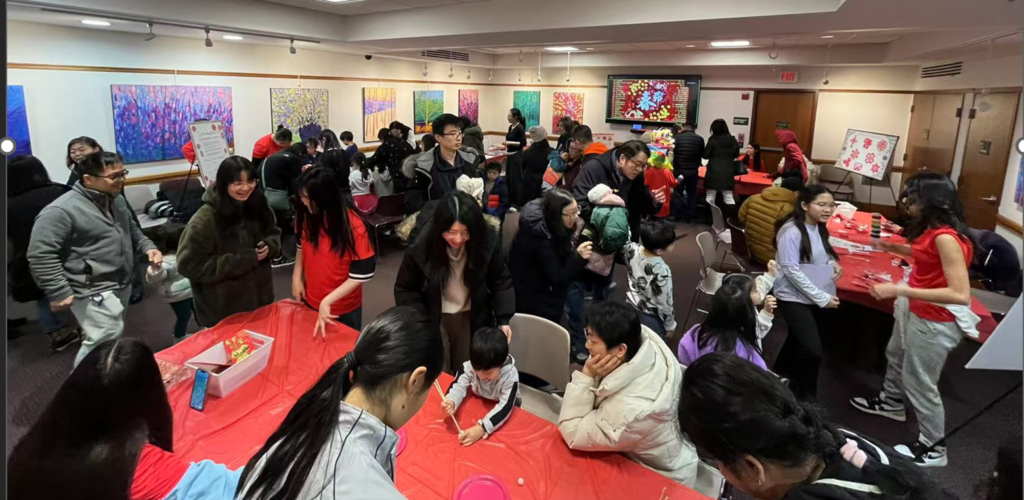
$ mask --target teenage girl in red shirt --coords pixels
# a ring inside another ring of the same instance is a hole
[[[881,394],[873,398],[852,398],[851,404],[862,411],[901,421],[906,421],[904,394],[914,408],[920,432],[916,440],[895,447],[896,451],[908,456],[920,466],[945,466],[947,462],[945,443],[941,441],[945,434],[943,405],[937,384],[948,354],[966,334],[976,336],[978,317],[970,311],[971,296],[967,267],[973,257],[973,247],[957,190],[950,179],[941,174],[925,173],[908,180],[901,200],[912,219],[904,231],[910,245],[902,245],[881,241],[876,245],[888,251],[913,257],[914,263],[908,282],[879,284],[869,291],[876,300],[895,300],[895,327],[886,352],[887,370]]]

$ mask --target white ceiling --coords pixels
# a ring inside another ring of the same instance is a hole
[[[490,0],[359,0],[334,3],[323,0],[262,0],[268,2],[286,5],[335,14],[347,16],[399,11],[414,9],[427,8],[449,5],[485,2]]]

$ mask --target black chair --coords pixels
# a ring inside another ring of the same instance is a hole
[[[753,260],[748,245],[745,234],[745,229],[741,223],[732,217],[726,220],[731,237],[730,250],[733,255],[743,263],[743,269],[751,269],[755,272],[763,272],[763,266]]]
[[[380,197],[375,212],[365,217],[369,224],[373,226],[373,232],[374,244],[378,261],[381,251],[379,243],[379,233],[382,228],[392,226],[402,221],[405,217],[404,205],[405,193],[397,193]]]

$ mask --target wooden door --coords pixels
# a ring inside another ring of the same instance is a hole
[[[1013,145],[1013,133],[1020,93],[991,93],[986,96],[979,93],[975,97],[975,103],[967,139],[961,175],[958,181],[959,196],[964,206],[968,223],[971,228],[994,230],[1001,198],[1010,149]]]
[[[910,178],[922,171],[938,172],[947,175],[951,174],[960,122],[960,109],[963,104],[963,94],[917,94],[914,98],[910,128],[908,135],[907,153],[902,180],[904,184]]]
[[[786,128],[795,132],[799,144],[808,158],[810,158],[816,101],[816,93],[812,91],[758,91],[756,97],[752,141],[760,143],[762,150],[762,157],[768,171],[774,172],[783,155],[782,148],[773,132],[778,128]]]

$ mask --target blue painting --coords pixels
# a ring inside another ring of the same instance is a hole
[[[27,118],[25,98],[23,86],[17,85],[12,86],[7,86],[7,136],[15,141],[16,147],[13,155],[31,155],[32,153],[28,123]]]
[[[222,121],[225,129],[229,148],[233,146],[233,109],[231,87],[181,86],[117,85],[111,85],[116,150],[124,159],[126,164],[171,160],[183,158],[181,147],[189,141],[188,124],[198,120]]]

